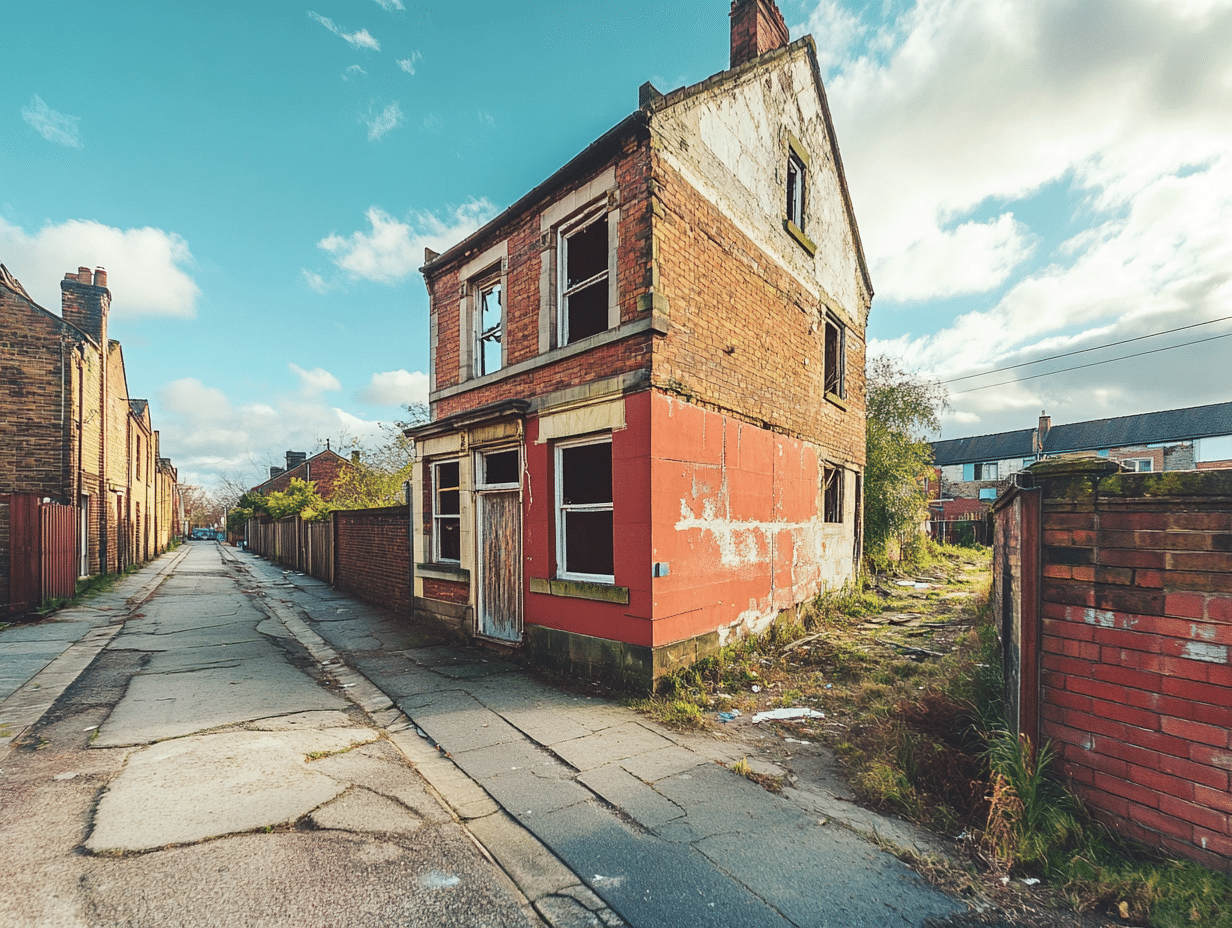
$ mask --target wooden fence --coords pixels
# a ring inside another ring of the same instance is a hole
[[[4,582],[0,586],[0,615],[22,615],[33,611],[55,599],[69,599],[75,595],[77,570],[77,526],[76,511],[73,507],[52,503],[42,503],[36,494],[8,494],[0,498],[0,567],[6,567]]]
[[[333,520],[322,522],[305,522],[297,514],[277,521],[257,519],[248,520],[247,545],[249,550],[278,564],[332,584],[334,584]]]

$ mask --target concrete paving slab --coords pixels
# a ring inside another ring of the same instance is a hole
[[[620,724],[574,740],[554,744],[552,749],[567,762],[579,770],[592,769],[614,761],[671,747],[673,742],[649,730],[638,722],[625,721]]]
[[[312,768],[306,756],[319,752],[344,750],[377,737],[371,729],[355,728],[292,732],[236,732],[167,741],[134,753],[100,800],[86,848],[92,851],[136,851],[187,843],[293,821],[342,793],[348,786]]]
[[[592,804],[579,804],[522,823],[541,839],[620,916],[633,925],[687,925],[702,928],[792,928],[789,922],[746,889],[719,872],[707,859],[686,846],[660,841],[650,836],[634,834],[610,813]]]
[[[513,725],[537,742],[549,746],[587,736],[591,731],[573,720],[563,716],[551,709],[534,707],[525,709],[500,708],[502,715]]]
[[[437,824],[449,821],[450,817],[429,792],[422,777],[405,763],[396,748],[384,741],[378,741],[345,753],[323,758],[313,762],[313,769],[334,778],[366,789],[395,801],[415,813],[418,818]]]
[[[565,777],[572,773],[555,756],[527,740],[523,739],[506,744],[501,744],[453,754],[452,759],[472,777],[479,781],[484,781],[491,777],[516,770],[534,770],[546,776]]]
[[[707,765],[658,781],[655,785],[656,791],[683,809],[686,814],[685,822],[698,838],[725,833],[755,833],[758,828],[785,827],[814,820],[805,817],[787,801],[768,792],[758,785],[730,771],[715,765]]]
[[[620,766],[638,779],[652,784],[664,778],[691,770],[707,762],[693,752],[677,746],[669,746],[620,760]]]
[[[354,726],[354,721],[344,712],[336,710],[317,710],[296,713],[258,720],[245,724],[247,729],[257,731],[271,731],[320,730],[332,728],[348,728]]]
[[[578,780],[606,801],[647,829],[654,829],[668,822],[682,818],[685,814],[682,809],[618,765],[611,764],[581,773]]]
[[[144,669],[146,674],[179,672],[185,670],[203,669],[224,664],[237,665],[244,661],[281,659],[283,653],[263,636],[257,636],[246,641],[188,647],[155,651]],[[148,650],[144,648],[112,647],[113,650]]]
[[[198,671],[134,676],[125,696],[100,729],[95,745],[101,747],[149,743],[243,722],[311,709],[344,709],[347,705],[345,700],[324,690],[295,668],[278,662],[248,662],[236,668],[206,669]]]
[[[483,780],[481,785],[497,802],[520,819],[546,814],[571,805],[593,801],[595,795],[571,779],[539,776],[531,769],[521,769],[503,773]]]
[[[317,828],[375,834],[406,836],[413,834],[425,825],[423,820],[404,806],[377,793],[361,788],[354,788],[313,811],[309,819]]]
[[[801,928],[847,928],[852,925],[873,928],[914,928],[929,917],[943,918],[963,909],[943,894],[923,884],[918,876],[895,858],[878,850],[866,841],[842,829],[817,825],[760,830],[754,843],[747,834],[721,834],[697,843],[698,850],[761,898],[772,899],[776,909]],[[817,903],[824,898],[824,911]]]

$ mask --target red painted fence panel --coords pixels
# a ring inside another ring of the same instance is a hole
[[[75,595],[77,570],[77,536],[75,511],[74,507],[52,503],[44,503],[39,506],[40,538],[41,603],[45,604],[54,599],[70,599]]]

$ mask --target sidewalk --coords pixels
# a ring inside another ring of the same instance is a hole
[[[37,721],[123,627],[123,620],[152,594],[188,551],[186,546],[156,559],[140,571],[119,580],[113,588],[80,605],[62,609],[46,619],[12,623],[0,630],[0,760],[4,757],[13,741],[28,727]]]
[[[864,926],[918,928],[927,918],[952,915],[962,907],[923,883],[915,873],[850,829],[886,838],[901,846],[930,851],[927,838],[904,824],[859,809],[823,789],[777,797],[721,766],[753,752],[747,745],[669,731],[629,710],[595,697],[559,692],[533,680],[515,664],[479,649],[450,647],[408,620],[247,554],[223,548],[226,556],[253,575],[253,589],[358,703],[366,708],[533,903],[573,896],[581,905],[540,913],[554,925],[618,923],[613,912],[634,926]]]

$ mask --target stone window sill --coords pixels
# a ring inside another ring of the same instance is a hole
[[[811,256],[815,255],[817,248],[816,244],[798,227],[789,219],[784,218],[784,227],[788,234],[798,242]]]
[[[469,570],[453,565],[432,563],[434,564],[416,564],[416,576],[421,578],[442,580],[469,583],[470,575]]]
[[[535,593],[628,605],[629,601],[629,588],[614,585],[591,582],[557,579],[530,578],[530,592]]]
[[[826,401],[839,408],[844,411],[848,411],[848,406],[846,401],[833,392],[826,392],[825,397]]]

